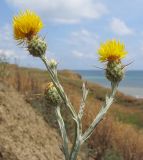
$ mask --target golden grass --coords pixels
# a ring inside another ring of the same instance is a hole
[[[92,150],[92,155],[95,159],[99,160],[105,156],[107,150],[112,150],[119,153],[122,158],[126,160],[143,160],[143,133],[142,129],[139,130],[133,126],[133,124],[141,128],[143,127],[143,110],[139,107],[143,105],[143,100],[138,100],[132,97],[125,96],[121,93],[117,93],[117,101],[112,106],[110,110],[105,118],[98,127],[87,143],[88,149],[90,148],[90,153]],[[12,86],[22,93],[27,94],[35,93],[42,94],[45,87],[46,83],[50,81],[49,77],[45,71],[34,69],[19,68],[18,66],[14,65],[10,65],[8,68],[10,75],[1,80]],[[95,117],[99,110],[100,106],[104,99],[107,89],[100,86],[92,83],[87,83],[90,90],[88,98],[85,109],[85,113],[83,119],[83,130],[85,130],[89,125]],[[68,71],[63,71],[65,72],[60,72],[59,76],[63,86],[69,97],[77,112],[78,112],[81,98],[81,90],[82,82],[81,77],[72,73]],[[65,112],[66,121],[71,122],[71,120],[68,116],[67,112]],[[69,129],[73,129],[73,123],[70,123]],[[64,74],[66,75],[64,78]]]

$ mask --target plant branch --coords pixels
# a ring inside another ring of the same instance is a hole
[[[54,84],[54,85],[62,99],[65,104],[68,108],[70,112],[75,123],[75,130],[76,130],[75,134],[74,143],[72,147],[72,149],[70,155],[70,160],[76,160],[75,157],[77,157],[78,152],[80,147],[79,139],[80,135],[80,128],[79,126],[80,122],[78,121],[78,117],[77,113],[76,113],[74,108],[71,103],[66,94],[64,91],[64,90],[59,81],[58,78],[57,74],[55,74],[56,72],[51,69],[48,64],[48,61],[45,55],[41,55],[41,57],[40,57],[44,63],[47,69]],[[63,152],[67,152],[66,150]],[[68,157],[67,154],[66,156]]]
[[[69,160],[69,156],[68,145],[68,139],[65,127],[64,121],[61,115],[60,108],[58,105],[55,109],[56,115],[60,130],[62,139],[63,141],[63,150],[65,157],[66,160]]]
[[[78,116],[81,121],[84,111],[85,105],[85,104],[88,93],[88,89],[86,87],[85,83],[83,83],[82,90],[83,91],[82,98],[79,111]]]
[[[114,84],[115,83],[111,84],[112,89],[111,93],[109,97],[107,95],[105,101],[100,110],[98,114],[89,127],[85,132],[82,137],[81,144],[88,139],[93,132],[95,128],[103,118],[106,113],[110,107],[113,102],[116,91],[117,91],[118,83]]]
[[[59,125],[61,134],[63,141],[63,150],[66,160],[76,160],[77,158],[78,153],[80,149],[81,144],[83,144],[90,136],[93,132],[95,128],[103,118],[106,113],[110,107],[113,102],[116,91],[117,91],[118,83],[114,84],[114,83],[111,84],[112,90],[110,96],[106,96],[106,97],[105,101],[96,117],[88,128],[82,136],[82,124],[81,120],[84,112],[85,104],[86,99],[88,94],[88,89],[87,89],[85,84],[83,84],[82,89],[83,93],[79,111],[78,115],[75,110],[67,96],[65,92],[58,79],[57,73],[57,69],[56,71],[49,67],[48,61],[45,55],[43,55],[39,58],[41,58],[45,65],[56,88],[63,101],[68,108],[70,112],[75,123],[75,133],[74,142],[70,153],[69,155],[68,146],[68,140],[64,122],[60,112],[60,108],[58,107],[56,108],[56,112],[57,118]]]
[[[81,138],[80,123],[80,119],[79,121],[78,116],[76,120],[75,133],[74,144],[73,144],[70,155],[70,160],[76,160],[78,155],[78,153],[80,149],[81,142]]]
[[[74,108],[68,98],[64,91],[64,90],[60,83],[58,79],[57,74],[54,74],[56,73],[52,71],[48,64],[48,61],[45,55],[41,55],[41,57],[40,57],[44,63],[47,69],[54,84],[58,92],[66,106],[68,107],[71,114],[74,120],[77,116],[77,113],[76,113]]]

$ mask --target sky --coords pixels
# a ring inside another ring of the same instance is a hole
[[[44,68],[44,66],[39,58],[34,58],[22,47],[17,45],[17,42],[13,38],[12,18],[20,12],[18,11],[29,9],[36,12],[41,18],[44,24],[44,27],[40,33],[41,36],[45,37],[48,45],[48,49],[46,54],[49,59],[55,59],[58,61],[60,69],[96,69],[95,65],[99,67],[104,67],[104,64],[98,61],[98,56],[97,51],[101,43],[105,42],[107,40],[111,39],[115,39],[119,40],[125,44],[126,49],[128,53],[127,57],[123,61],[124,64],[127,64],[133,61],[133,63],[127,67],[131,70],[143,70],[143,0],[119,0],[121,1],[113,0],[0,0],[0,11],[1,9],[0,18],[0,55],[4,55],[8,58],[11,63],[15,63],[22,66]]]

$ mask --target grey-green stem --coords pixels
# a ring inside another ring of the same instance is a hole
[[[58,79],[57,74],[56,75],[54,71],[53,73],[53,69],[52,71],[48,64],[48,61],[45,55],[41,55],[41,57],[40,57],[44,63],[50,75],[51,79],[55,86],[59,94],[63,100],[63,101],[67,107],[68,107],[70,112],[71,112],[73,118],[76,118],[77,115],[74,109],[74,108],[68,98],[66,94],[65,93],[65,92]]]
[[[63,145],[62,150],[65,156],[65,159],[68,160],[69,160],[69,156],[68,145],[68,139],[65,127],[65,124],[63,119],[61,115],[60,106],[57,106],[55,109],[56,115],[60,130],[62,139],[63,141]]]
[[[95,119],[93,121],[89,127],[85,132],[86,133],[82,134],[82,122],[81,122],[84,111],[85,103],[88,93],[88,91],[85,86],[85,84],[83,84],[83,92],[79,113],[77,114],[75,110],[67,96],[65,92],[58,79],[57,72],[57,68],[56,70],[52,70],[49,66],[48,61],[45,55],[43,55],[40,57],[44,63],[55,86],[65,105],[68,108],[75,123],[75,132],[74,143],[73,143],[71,151],[69,151],[68,146],[68,138],[65,126],[64,121],[61,114],[59,105],[56,107],[56,111],[57,119],[59,125],[62,138],[63,142],[63,151],[65,156],[65,160],[76,160],[78,155],[79,149],[80,151],[80,146],[90,137],[96,127],[104,117],[106,113],[110,107],[113,102],[116,91],[117,91],[118,83],[115,83],[111,84],[112,89],[111,93],[109,97],[107,95],[105,101],[101,107],[101,108]]]
[[[104,116],[110,107],[113,102],[114,98],[115,95],[117,90],[118,84],[119,83],[111,83],[112,90],[111,93],[109,97],[107,95],[105,101],[101,107],[101,108],[95,119],[93,121],[89,127],[85,132],[82,137],[82,141],[81,144],[85,142],[90,136],[93,132],[96,127],[99,123],[104,117]]]

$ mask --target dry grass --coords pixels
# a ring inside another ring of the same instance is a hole
[[[117,101],[112,106],[106,117],[98,127],[90,139],[87,144],[89,156],[93,156],[93,159],[99,160],[103,159],[103,157],[107,156],[107,152],[110,151],[115,154],[114,158],[111,157],[110,160],[114,160],[118,157],[118,160],[143,160],[143,134],[141,128],[143,127],[143,111],[141,107],[143,107],[143,100],[137,100],[136,98],[125,96],[121,93],[117,93]],[[45,84],[50,80],[46,72],[36,69],[32,69],[20,68],[15,65],[9,65],[8,69],[10,73],[9,76],[2,79],[7,84],[11,85],[19,91],[27,95],[32,94],[42,94]],[[88,83],[88,86],[90,90],[88,99],[85,110],[85,114],[83,118],[83,129],[85,130],[89,125],[92,121],[98,112],[105,95],[108,90],[104,88],[99,85]],[[81,87],[82,81],[80,76],[69,72],[70,71],[65,71],[60,73],[60,79],[64,87],[64,88],[76,109],[78,112],[81,96]],[[71,131],[73,128],[73,124],[69,115],[67,111],[63,109],[64,116],[66,121],[66,126],[71,137],[73,136]],[[140,128],[139,130],[133,126],[136,126]],[[36,103],[37,106],[40,103]]]

